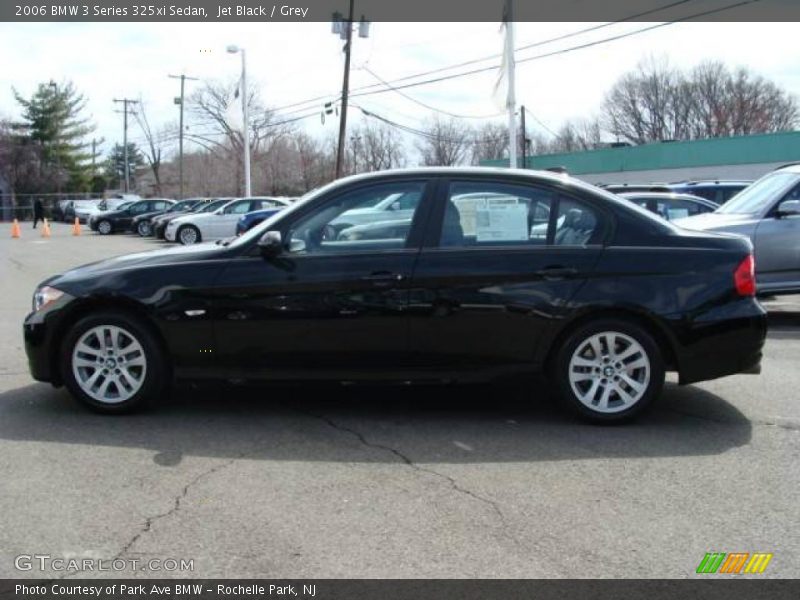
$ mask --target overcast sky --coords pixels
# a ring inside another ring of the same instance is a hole
[[[21,24],[1,23],[0,28],[0,53],[4,58],[0,72],[0,117],[19,117],[19,108],[13,98],[12,86],[27,97],[39,82],[72,80],[89,101],[88,110],[98,126],[97,136],[106,138],[106,146],[122,139],[122,119],[111,99],[118,97],[141,98],[155,127],[178,118],[173,99],[178,93],[178,83],[166,75],[182,73],[203,79],[229,80],[239,77],[240,57],[225,53],[226,45],[234,43],[247,48],[248,76],[268,105],[280,107],[318,96],[336,97],[341,87],[343,58],[341,42],[325,23],[246,23],[97,24],[83,23]],[[705,59],[720,59],[732,66],[746,65],[800,96],[800,51],[796,23],[679,23],[611,43],[522,64],[517,68],[517,99],[546,127],[555,130],[565,119],[589,116],[597,110],[607,90],[620,75],[648,55],[666,56],[675,67],[690,67]],[[377,83],[367,69],[388,80],[502,52],[500,23],[373,23],[368,39],[355,38],[350,88]],[[499,113],[492,92],[497,73],[492,72],[404,90],[409,96],[440,109],[461,115],[484,116]],[[418,127],[431,112],[393,91],[353,100],[359,105],[407,126]],[[596,25],[583,23],[517,23],[516,32],[517,47]],[[622,23],[588,34],[518,53],[518,59],[646,27],[645,23]],[[329,118],[323,127],[317,115],[299,123],[315,135],[336,131],[336,120]],[[322,102],[283,110],[289,118],[320,111]],[[530,128],[547,133],[541,124],[529,118]],[[133,124],[129,135],[136,142],[142,137]],[[353,122],[361,118],[356,109],[350,114]],[[199,82],[187,86],[190,92]]]

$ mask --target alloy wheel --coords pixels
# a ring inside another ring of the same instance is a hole
[[[83,392],[96,401],[105,404],[117,404],[128,400],[140,390],[145,380],[147,369],[147,361],[142,345],[130,331],[118,326],[100,325],[87,330],[78,340],[73,349],[71,361],[73,373],[76,382]]]
[[[651,366],[650,359],[642,345],[629,335],[614,331],[605,331],[592,335],[578,344],[569,361],[568,372],[570,386],[577,399],[590,410],[602,413],[615,413],[627,410],[640,401],[647,391],[651,377]]]
[[[185,245],[190,245],[198,242],[198,234],[197,230],[193,227],[185,227],[180,231],[179,238],[181,243]]]
[[[100,234],[105,235],[110,234],[111,232],[112,227],[109,221],[101,221],[98,225],[98,230]]]
[[[143,221],[138,224],[137,227],[138,234],[142,237],[147,237],[150,233],[150,226],[147,222]]]

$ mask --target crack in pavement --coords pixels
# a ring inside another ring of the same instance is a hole
[[[505,536],[521,549],[531,551],[524,543],[511,532],[510,526],[505,515],[497,502],[476,493],[462,486],[451,476],[417,464],[402,452],[393,447],[367,440],[365,436],[356,430],[338,423],[326,416],[305,411],[297,411],[322,421],[332,428],[350,435],[354,437],[364,446],[390,453],[399,459],[404,464],[417,471],[429,474],[440,479],[445,480],[454,491],[467,496],[491,508],[501,523],[501,530]]]

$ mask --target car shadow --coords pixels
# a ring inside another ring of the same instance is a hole
[[[596,426],[579,421],[554,406],[543,387],[533,383],[539,394],[530,394],[531,386],[514,385],[418,387],[262,386],[207,386],[180,390],[153,411],[133,415],[108,417],[89,412],[70,398],[68,393],[43,384],[33,384],[0,394],[0,439],[108,447],[152,449],[155,463],[164,466],[176,465],[186,456],[297,461],[454,463],[528,462],[612,458],[712,455],[749,443],[753,428],[744,415],[723,399],[699,388],[667,384],[658,406],[634,423],[617,426]]]

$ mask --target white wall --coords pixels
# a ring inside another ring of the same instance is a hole
[[[665,169],[581,174],[575,177],[594,184],[603,183],[667,183],[688,180],[698,180],[735,179],[754,180],[786,163],[786,162],[770,163],[693,167],[674,169]]]

